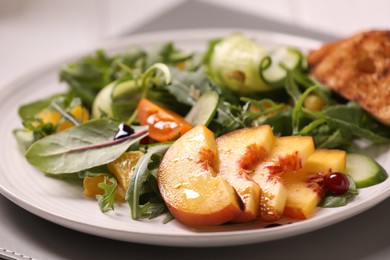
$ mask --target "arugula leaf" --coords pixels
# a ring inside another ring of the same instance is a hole
[[[109,69],[109,73],[113,79],[120,79],[124,77],[130,76],[135,77],[138,75],[142,74],[142,73],[146,66],[145,64],[146,62],[147,53],[138,46],[132,45],[127,48],[127,49],[124,53],[116,55],[113,59]]]
[[[181,50],[176,49],[173,43],[171,42],[164,42],[166,43],[159,44],[155,46],[154,47],[148,54],[146,62],[146,67],[152,66],[153,64],[161,62],[161,63],[170,64],[176,64],[176,63],[184,61],[190,58],[191,58],[192,54],[191,52],[179,51]]]
[[[39,140],[30,146],[26,153],[26,158],[30,163],[44,172],[53,173],[71,173],[80,171],[108,163],[116,159],[132,145],[140,140],[147,135],[146,127],[134,127],[136,132],[132,135],[126,138],[113,140],[118,128],[119,123],[106,119],[96,119],[56,134],[51,135]]]
[[[246,124],[248,105],[244,107],[233,105],[230,103],[222,100],[218,105],[217,111],[214,119],[210,122],[209,126],[208,126],[210,130],[214,132],[216,136],[219,136],[232,131],[246,127],[248,126]]]
[[[166,208],[165,204],[160,195],[157,186],[157,171],[162,157],[170,146],[170,144],[157,144],[148,148],[146,154],[143,155],[137,163],[131,176],[129,187],[126,193],[126,200],[127,200],[131,210],[131,216],[133,219],[146,218],[152,218],[157,216],[163,212]]]
[[[66,82],[70,88],[72,92],[83,100],[83,104],[90,108],[97,93],[105,86],[114,80],[110,72],[110,68],[114,58],[108,56],[103,50],[97,50],[94,55],[87,56],[82,59],[70,64],[68,64],[62,67],[60,73],[60,81]]]
[[[278,136],[287,136],[292,135],[292,108],[289,106],[287,107],[275,114],[260,121],[258,122],[261,124],[267,124],[271,126],[275,135]]]
[[[388,137],[377,134],[373,132],[370,128],[376,125],[374,121],[368,117],[368,115],[358,106],[354,102],[350,102],[345,105],[336,105],[330,106],[321,112],[316,112],[303,109],[304,113],[309,116],[318,120],[320,119],[325,120],[329,128],[329,132],[333,132],[338,130],[340,135],[344,138],[349,137],[348,140],[351,140],[352,136],[363,138],[371,141],[375,143],[388,143],[390,140]]]
[[[195,104],[197,99],[206,91],[212,89],[210,83],[203,70],[204,69],[200,69],[194,72],[182,70],[177,69],[173,67],[170,67],[171,75],[172,73],[173,82],[167,87],[170,93],[176,98],[178,102],[191,106]]]
[[[104,180],[103,182],[98,184],[98,187],[104,190],[104,194],[102,195],[96,195],[96,198],[98,202],[100,209],[102,212],[106,212],[114,209],[115,194],[115,190],[117,186],[117,182],[115,178],[111,177],[104,176]]]

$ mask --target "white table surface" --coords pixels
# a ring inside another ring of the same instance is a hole
[[[33,69],[77,52],[81,49],[93,49],[100,42],[114,37],[143,32],[172,29],[207,27],[239,27],[251,29],[270,30],[315,38],[324,41],[351,34],[357,31],[369,28],[389,28],[390,19],[386,10],[390,10],[389,1],[355,1],[353,9],[345,3],[341,4],[334,0],[322,1],[277,0],[269,1],[252,1],[248,0],[234,1],[185,1],[179,0],[163,1],[151,0],[129,1],[92,1],[44,1],[0,0],[0,86],[7,84]],[[149,246],[111,240],[80,233],[57,225],[35,216],[14,204],[0,194],[0,255],[12,259],[116,259],[120,258],[149,259],[276,259],[390,259],[390,226],[387,222],[390,217],[390,200],[388,199],[370,210],[348,220],[318,231],[277,241],[244,246],[224,248],[180,248]]]

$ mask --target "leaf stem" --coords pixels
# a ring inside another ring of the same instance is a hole
[[[155,63],[155,64],[149,67],[142,76],[142,79],[141,84],[143,88],[142,96],[140,97],[146,97],[146,96],[148,89],[147,83],[150,78],[156,71],[157,70],[161,70],[165,77],[165,81],[166,85],[171,84],[172,80],[172,76],[169,69],[165,64],[161,63]]]
[[[61,106],[54,101],[50,103],[52,107],[53,108],[59,112],[64,118],[76,126],[80,125],[80,122],[63,109]]]
[[[119,139],[113,140],[108,141],[103,143],[87,146],[71,149],[64,153],[69,153],[79,151],[89,150],[92,149],[96,149],[108,146],[117,144],[127,140],[136,138],[146,134],[147,132],[148,134],[148,130],[144,130],[137,132],[129,136],[124,137]]]
[[[145,98],[147,94],[148,90],[148,84],[147,86],[148,81],[156,70],[161,70],[163,73],[165,77],[165,81],[166,85],[167,85],[171,84],[172,80],[172,76],[169,69],[165,64],[161,63],[155,63],[155,64],[151,66],[145,71],[141,77],[141,88],[143,89],[142,93],[141,98]],[[135,110],[127,121],[126,124],[130,125],[134,122],[135,118],[136,120],[137,110]]]

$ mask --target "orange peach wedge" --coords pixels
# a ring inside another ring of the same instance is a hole
[[[243,212],[237,218],[232,221],[236,222],[245,222],[257,219],[259,213],[260,197],[261,190],[259,185],[250,177],[253,173],[256,166],[263,161],[272,148],[275,140],[271,127],[267,125],[257,127],[240,129],[217,138],[217,143],[220,160],[220,169],[219,174],[233,186],[240,198],[243,206]]]
[[[235,219],[241,212],[240,207],[236,193],[232,186],[225,180],[221,176],[217,175],[219,164],[219,159],[217,145],[213,133],[203,125],[198,125],[189,131],[172,144],[164,156],[160,165],[158,173],[158,185],[162,196],[170,211],[177,220],[187,225],[193,226],[218,225]]]
[[[256,182],[260,185],[262,192],[260,202],[260,219],[267,221],[274,221],[280,219],[283,214],[287,198],[287,189],[282,177],[283,173],[290,171],[295,172],[302,168],[303,165],[309,156],[314,150],[314,143],[312,137],[304,136],[289,136],[277,138],[273,147],[269,155],[265,160],[257,166],[252,178]]]
[[[310,156],[302,169],[297,172],[287,172],[283,176],[287,189],[287,199],[284,214],[289,217],[297,219],[306,219],[311,216],[314,210],[324,195],[324,178],[333,172],[344,172],[346,165],[346,151],[334,150],[318,149],[312,154]]]

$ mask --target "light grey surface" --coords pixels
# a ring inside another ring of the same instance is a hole
[[[322,41],[326,41],[334,39],[333,36],[319,32],[294,26],[290,24],[273,20],[269,18],[261,17],[256,16],[230,9],[195,1],[188,1],[176,7],[174,10],[169,11],[155,20],[154,20],[145,24],[127,33],[137,33],[155,31],[161,30],[195,28],[241,28],[277,32],[290,34],[304,37],[313,38]]]
[[[0,195],[0,254],[9,259],[117,259],[125,258],[132,259],[248,259],[352,259],[390,259],[390,226],[387,221],[390,217],[390,200],[388,199],[370,210],[350,219],[323,229],[302,235],[276,241],[243,246],[220,248],[179,248],[150,246],[111,240],[74,231],[52,223],[38,217],[26,211]],[[331,40],[332,36],[305,30],[269,20],[206,4],[202,2],[189,1],[129,33],[174,29],[193,28],[231,27],[275,31],[309,37],[321,40]]]

